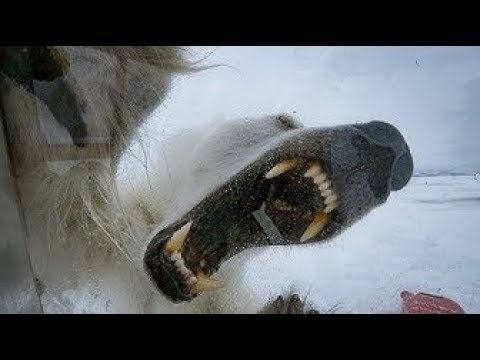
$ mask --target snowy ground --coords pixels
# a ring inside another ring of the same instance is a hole
[[[460,303],[467,313],[480,313],[480,243],[477,231],[480,218],[480,180],[476,180],[471,176],[444,176],[446,177],[413,178],[408,186],[401,192],[392,194],[388,202],[331,242],[324,245],[299,246],[289,251],[270,248],[249,260],[246,281],[255,284],[253,291],[260,301],[276,296],[281,288],[285,291],[297,291],[320,310],[325,311],[334,308],[337,313],[399,313],[401,301],[400,291],[425,292],[446,296]]]

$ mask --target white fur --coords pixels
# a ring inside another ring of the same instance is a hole
[[[194,69],[180,55],[182,50],[171,48],[97,48],[69,47],[60,49],[69,61],[70,69],[66,77],[77,95],[83,99],[86,110],[83,118],[88,128],[88,145],[83,149],[74,146],[68,132],[55,120],[47,107],[32,94],[8,79],[2,81],[1,90],[14,168],[26,221],[27,245],[35,275],[40,281],[41,303],[46,313],[108,313],[255,312],[259,310],[253,295],[243,281],[241,266],[243,254],[224,264],[217,276],[227,285],[210,296],[204,295],[187,304],[173,305],[157,290],[146,276],[142,263],[143,253],[152,235],[187,211],[211,191],[255,158],[263,141],[301,126],[290,119],[271,117],[255,120],[249,119],[213,124],[187,131],[162,143],[162,148],[146,172],[121,180],[116,177],[118,161],[132,142],[139,141],[137,130],[147,116],[166,96],[172,74]]]

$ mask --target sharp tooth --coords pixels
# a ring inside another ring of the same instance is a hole
[[[330,189],[325,190],[321,191],[321,193],[322,197],[326,198],[333,194],[333,191]]]
[[[337,198],[338,197],[334,194],[331,195],[326,198],[325,197],[324,204],[327,205],[328,205],[332,203],[336,202]]]
[[[334,202],[330,204],[323,210],[325,213],[329,213],[335,209],[338,205],[336,202]]]
[[[319,190],[321,191],[326,190],[330,188],[331,183],[330,181],[326,181],[318,185]]]
[[[182,259],[182,257],[180,253],[176,251],[170,256],[170,259],[174,262],[180,259]]]
[[[266,173],[266,178],[269,179],[273,178],[287,171],[292,169],[297,166],[298,162],[298,160],[293,159],[295,160],[289,160],[283,161],[274,166],[271,170]]]
[[[167,253],[173,253],[176,251],[180,251],[180,250],[185,242],[186,239],[191,227],[192,223],[193,222],[189,222],[182,227],[174,233],[170,239],[169,239],[164,248]]]
[[[327,225],[328,221],[328,217],[327,213],[321,212],[317,213],[317,214],[312,222],[307,228],[303,234],[300,239],[300,242],[305,242],[305,241],[310,239],[316,235]]]
[[[175,262],[175,266],[180,269],[185,267],[185,265],[183,259],[184,258],[179,258],[181,259],[177,259]]]
[[[328,177],[327,174],[323,173],[321,173],[321,174],[315,177],[314,176],[313,182],[316,184],[320,184],[324,182],[325,182],[325,179],[326,181]]]
[[[199,293],[207,291],[211,291],[216,289],[220,287],[220,283],[218,281],[211,279],[201,272],[198,272],[196,276],[197,280],[195,284],[192,286],[191,291],[194,293]]]
[[[305,171],[304,177],[314,177],[320,174],[321,173],[321,169],[319,165],[318,164],[314,164],[310,166],[306,172]]]

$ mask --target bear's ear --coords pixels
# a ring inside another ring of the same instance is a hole
[[[289,114],[278,114],[275,119],[278,125],[282,130],[286,130],[303,128],[305,126],[298,119]]]

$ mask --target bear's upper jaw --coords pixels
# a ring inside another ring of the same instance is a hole
[[[378,205],[386,201],[391,190],[397,190],[407,184],[412,172],[413,164],[408,147],[397,129],[386,123],[372,122],[362,128],[355,126],[342,126],[334,128],[301,130],[267,147],[245,167],[204,199],[176,222],[168,226],[154,236],[146,251],[144,262],[146,271],[159,289],[174,302],[188,301],[201,293],[219,288],[220,284],[211,277],[225,260],[247,248],[271,245],[289,245],[322,241],[332,238]]]

